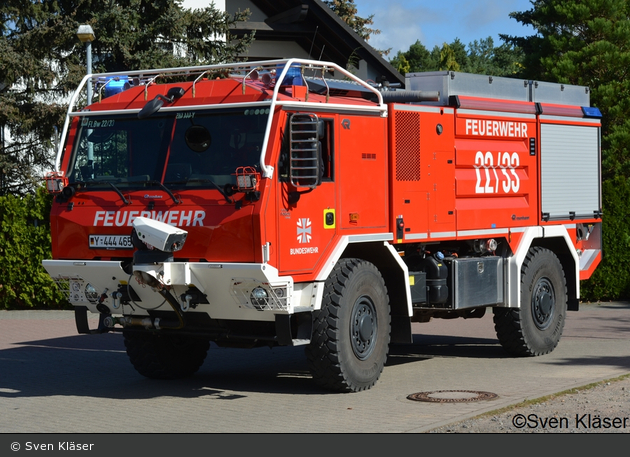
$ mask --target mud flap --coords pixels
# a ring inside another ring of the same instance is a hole
[[[580,303],[578,299],[569,299],[568,302],[568,308],[566,308],[570,311],[579,311],[579,303]]]
[[[279,345],[284,346],[295,346],[309,344],[312,331],[312,317],[311,313],[300,313],[294,315],[296,320],[297,328],[297,334],[294,339],[290,315],[276,315],[275,318],[276,336]]]
[[[102,313],[99,313],[99,321],[97,329],[90,329],[87,315],[88,311],[88,308],[84,306],[75,306],[75,321],[77,330],[79,334],[95,334],[106,333],[109,331],[104,325],[104,319],[108,316]]]

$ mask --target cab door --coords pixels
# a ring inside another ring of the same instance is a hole
[[[334,132],[335,118],[331,115],[319,115],[312,113],[293,113],[288,116],[278,170],[279,187],[278,200],[278,243],[279,269],[285,274],[307,274],[318,269],[326,251],[330,249],[337,229],[337,211],[335,207],[336,193],[335,187]]]

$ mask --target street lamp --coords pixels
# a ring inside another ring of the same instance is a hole
[[[87,64],[87,75],[92,75],[92,60],[91,43],[95,38],[94,31],[90,25],[80,25],[77,31],[77,35],[80,40],[86,44]],[[91,141],[88,145],[88,166],[91,170],[93,163],[93,157],[94,153]],[[90,105],[92,101],[92,82],[90,79],[87,83],[87,105]]]
[[[86,44],[87,62],[87,74],[90,75],[92,74],[92,61],[91,42],[95,39],[95,35],[93,30],[90,25],[80,25],[77,31],[77,36],[82,42]],[[91,81],[88,81],[87,90],[88,106],[92,100],[92,85]]]

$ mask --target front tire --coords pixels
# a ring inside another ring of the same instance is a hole
[[[129,359],[136,370],[145,377],[153,379],[176,379],[190,376],[198,371],[206,357],[209,346],[209,341],[205,339],[169,334],[161,334],[138,331],[123,331],[124,341]]]
[[[522,356],[537,356],[552,352],[558,344],[562,334],[566,317],[568,297],[565,277],[563,269],[557,256],[550,250],[539,247],[531,247],[525,259],[521,272],[521,305],[519,309],[494,308],[494,323],[498,339],[506,351],[513,355]]]
[[[342,259],[337,264],[326,282],[321,309],[314,314],[313,335],[310,343],[305,349],[314,381],[326,389],[341,392],[354,392],[367,389],[374,385],[382,372],[388,353],[391,324],[387,291],[382,275],[373,264],[359,259]]]

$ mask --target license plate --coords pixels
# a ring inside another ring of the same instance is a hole
[[[131,239],[131,236],[125,235],[89,235],[89,248],[112,249],[132,249],[133,247]]]

